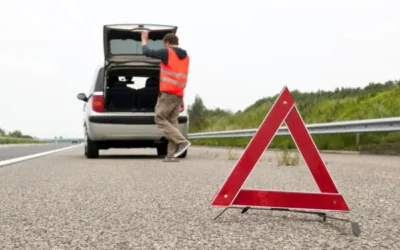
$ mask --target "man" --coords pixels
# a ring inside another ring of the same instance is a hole
[[[143,54],[149,57],[160,59],[160,94],[155,109],[155,121],[158,127],[166,134],[169,139],[168,146],[167,155],[164,161],[169,162],[176,162],[178,157],[184,153],[191,145],[191,144],[181,133],[178,128],[178,119],[181,102],[182,103],[187,80],[189,61],[189,57],[186,51],[178,47],[179,43],[178,37],[172,33],[166,35],[163,39],[165,49],[155,50],[149,49],[147,45],[148,37],[148,32],[144,31],[142,34],[142,48]]]

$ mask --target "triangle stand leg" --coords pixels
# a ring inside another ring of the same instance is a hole
[[[327,218],[334,220],[337,220],[346,222],[350,222],[353,234],[358,237],[360,235],[361,231],[359,225],[359,223],[354,221],[349,220],[335,217],[331,216],[328,216],[325,212],[309,211],[296,210],[277,208],[269,208],[271,209],[265,208],[256,208],[246,207],[242,208],[238,207],[238,209],[242,209],[241,213],[243,214],[247,212],[247,211],[251,209],[256,210],[265,210],[278,211],[282,211],[298,213],[314,214],[319,216],[323,218],[324,223],[325,222]]]
[[[257,210],[281,211],[288,212],[298,213],[309,214],[313,214],[317,215],[322,218],[324,222],[325,222],[327,218],[334,220],[337,220],[351,223],[351,227],[353,234],[357,237],[360,235],[361,231],[359,225],[359,223],[354,221],[349,220],[335,217],[331,216],[328,216],[325,212],[311,211],[296,210],[281,208],[262,208],[242,207],[227,207],[215,217],[214,220],[218,219],[219,217],[229,209],[242,209],[241,214],[243,214],[247,213],[250,209]]]
[[[231,207],[226,207],[222,212],[217,215],[214,219],[215,220],[218,218],[230,208]]]

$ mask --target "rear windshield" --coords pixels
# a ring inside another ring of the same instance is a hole
[[[142,45],[141,41],[139,41],[131,39],[121,40],[123,39],[113,39],[111,40],[110,41],[110,50],[111,54],[117,55],[120,54],[142,54]],[[160,49],[164,48],[164,45],[162,40],[150,40],[149,38],[148,43],[148,47],[151,49]]]

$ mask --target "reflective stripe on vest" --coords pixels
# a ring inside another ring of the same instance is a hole
[[[160,81],[165,81],[171,83],[175,85],[177,85],[184,88],[186,87],[186,84],[184,83],[179,82],[175,80],[163,77],[162,78],[161,76]]]
[[[181,73],[177,73],[170,71],[166,70],[162,68],[161,70],[162,71],[160,72],[168,75],[180,77],[185,78],[187,78],[187,75]]]

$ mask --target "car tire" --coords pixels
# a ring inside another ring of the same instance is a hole
[[[157,155],[160,156],[165,156],[167,155],[168,145],[166,144],[164,144],[157,147]]]
[[[178,158],[186,158],[188,150],[186,150],[182,155],[178,156]]]
[[[86,157],[91,159],[92,158],[98,158],[99,156],[99,149],[97,143],[91,140],[87,134],[87,132],[86,131],[85,140],[85,155]]]

